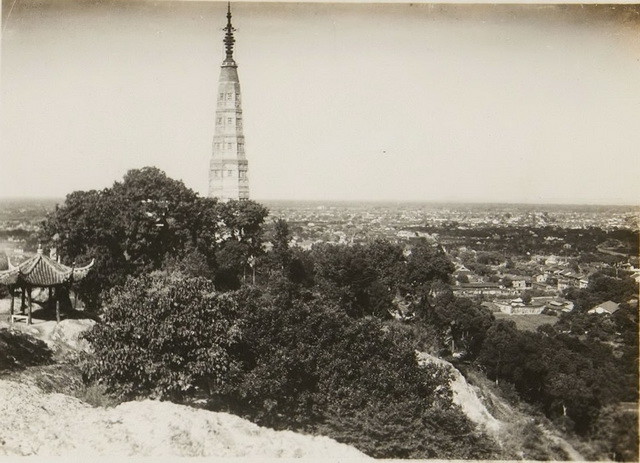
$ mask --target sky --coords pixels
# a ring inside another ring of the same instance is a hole
[[[235,53],[242,88],[244,129],[252,199],[451,201],[638,205],[640,194],[640,6],[593,6],[373,4],[234,3]],[[67,0],[3,0],[0,87],[0,197],[62,197],[73,191],[108,188],[129,170],[153,164],[202,194],[206,193],[214,123],[217,81],[222,60],[226,3],[206,2]]]

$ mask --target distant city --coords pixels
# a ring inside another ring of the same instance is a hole
[[[292,246],[307,250],[321,243],[359,245],[380,239],[403,245],[408,254],[416,240],[424,239],[444,250],[457,267],[454,273],[454,292],[463,296],[481,298],[495,312],[528,314],[539,314],[550,308],[570,310],[568,302],[560,297],[569,287],[585,288],[591,274],[608,268],[626,272],[640,282],[638,267],[638,208],[627,206],[542,205],[522,204],[473,204],[398,202],[264,201],[270,212],[267,227],[277,218],[285,219],[290,226]],[[54,199],[0,199],[0,254],[11,256],[30,255],[37,250],[39,226],[49,212],[64,201]],[[513,303],[525,291],[531,293],[535,299],[527,304]]]

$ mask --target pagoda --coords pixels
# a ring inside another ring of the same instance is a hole
[[[60,322],[60,300],[59,295],[62,290],[69,290],[72,284],[83,279],[94,264],[94,259],[86,267],[70,267],[42,254],[42,247],[39,247],[37,254],[17,265],[13,265],[8,259],[9,270],[0,271],[0,284],[7,286],[11,295],[11,304],[10,308],[11,322],[18,321],[27,321],[28,325],[32,323],[32,289],[37,288],[46,288],[49,292],[49,301],[55,301],[56,309],[56,320]],[[14,308],[14,299],[17,288],[21,291],[21,314],[16,314]],[[28,315],[24,314],[24,309],[28,307]]]
[[[209,173],[209,185],[208,196],[217,198],[222,201],[235,200],[249,200],[248,162],[245,155],[240,87],[236,63],[233,57],[233,48],[235,41],[233,33],[235,30],[231,23],[230,2],[228,6],[226,31],[224,41],[226,56],[222,63],[218,86],[214,134]]]

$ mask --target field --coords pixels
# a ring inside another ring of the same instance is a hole
[[[496,319],[505,319],[512,320],[515,322],[518,329],[526,331],[536,331],[539,326],[546,324],[554,324],[557,322],[558,318],[554,316],[541,314],[535,315],[511,315],[499,312],[493,314]]]

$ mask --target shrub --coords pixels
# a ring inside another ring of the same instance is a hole
[[[95,383],[94,384],[86,385],[74,393],[75,397],[94,407],[112,408],[120,404],[120,401],[113,395],[108,392],[106,386]]]
[[[95,359],[84,367],[89,380],[100,380],[111,390],[123,397],[148,396],[180,402],[201,391],[212,395],[221,392],[237,368],[237,362],[233,359],[232,352],[242,334],[237,323],[237,305],[230,296],[217,294],[211,282],[202,278],[185,277],[181,274],[156,273],[131,279],[123,286],[112,289],[107,296],[102,322],[85,335],[95,351]]]
[[[354,319],[325,299],[305,292],[298,293],[284,283],[274,298],[254,290],[241,293],[246,321],[245,373],[232,390],[237,412],[242,413],[264,425],[325,434],[342,442],[353,445],[370,455],[383,458],[483,458],[494,456],[495,445],[484,434],[476,432],[474,426],[452,402],[448,371],[434,365],[420,368],[415,357],[415,341],[400,330],[390,329],[376,317]]]
[[[0,373],[21,370],[29,366],[44,365],[52,363],[53,359],[51,351],[44,342],[24,333],[14,332],[7,329],[0,329]]]
[[[594,446],[599,450],[600,454],[593,456],[599,459],[611,458],[616,461],[638,461],[638,424],[637,413],[614,406],[608,406],[603,408],[593,426],[592,434],[594,437]]]

